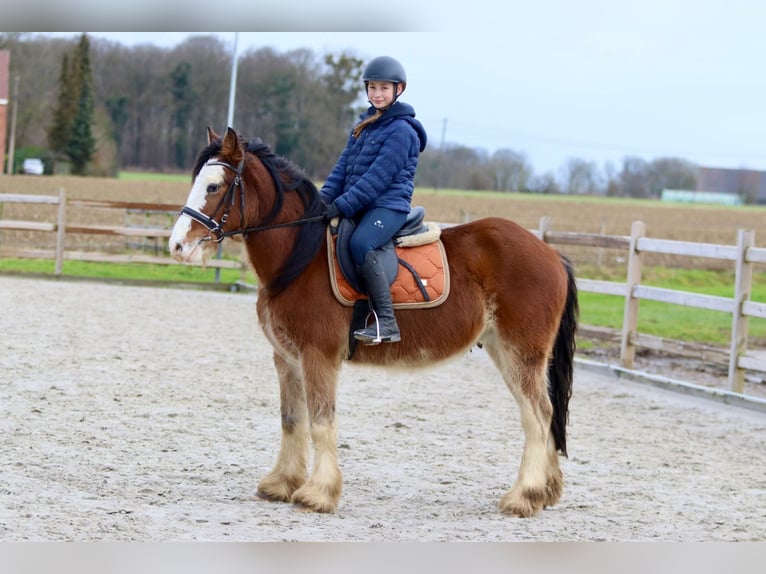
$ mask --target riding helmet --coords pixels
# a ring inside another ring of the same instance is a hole
[[[366,85],[368,81],[389,81],[395,84],[402,84],[403,90],[406,86],[407,79],[404,68],[396,59],[386,56],[381,56],[373,59],[368,63],[363,73],[362,78]]]

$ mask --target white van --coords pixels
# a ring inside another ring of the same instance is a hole
[[[42,160],[38,158],[28,158],[23,161],[22,169],[23,173],[27,174],[38,175],[43,175],[44,171],[44,166]]]

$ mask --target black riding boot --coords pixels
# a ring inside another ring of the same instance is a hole
[[[364,282],[373,309],[378,321],[363,329],[354,331],[354,338],[368,345],[373,345],[383,342],[400,342],[400,332],[394,314],[389,284],[382,265],[376,252],[371,251],[366,254],[365,261],[359,269],[360,274]]]

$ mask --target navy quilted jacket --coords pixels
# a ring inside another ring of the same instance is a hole
[[[415,117],[415,111],[411,105],[397,101],[381,115],[379,119],[365,128],[357,139],[350,135],[346,146],[319,193],[325,203],[334,202],[342,214],[348,217],[375,207],[381,207],[408,213],[414,189],[414,180],[419,154],[425,149],[427,138],[423,126]],[[375,112],[374,108],[370,107],[361,120]]]

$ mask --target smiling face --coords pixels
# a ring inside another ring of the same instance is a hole
[[[385,109],[393,103],[395,96],[400,94],[402,90],[401,84],[397,85],[397,89],[395,93],[394,82],[386,81],[369,81],[367,84],[367,95],[368,99],[376,109]]]
[[[189,215],[181,214],[173,227],[169,241],[169,250],[174,259],[180,262],[199,264],[204,264],[217,249],[217,244],[212,241],[202,241],[210,233],[204,226],[192,219]],[[214,164],[215,160],[211,160],[202,167],[195,179],[185,205],[192,210],[213,217],[212,211],[217,204],[225,184],[226,168],[219,164]]]

